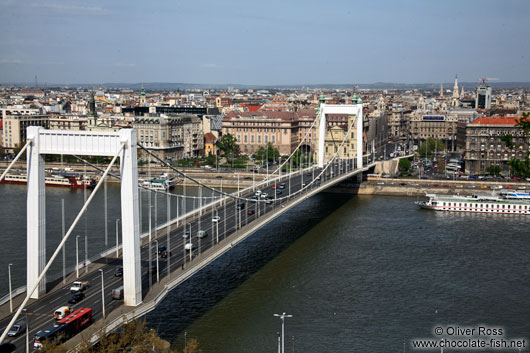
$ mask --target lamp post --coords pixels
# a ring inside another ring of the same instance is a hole
[[[156,260],[156,270],[157,282],[159,282],[159,257],[158,255],[159,243],[157,239],[154,240],[154,241],[156,244],[157,253]],[[169,253],[168,251],[168,255],[169,257]]]
[[[25,340],[26,346],[26,353],[29,353],[29,324],[27,310],[25,307],[23,310],[25,314],[26,320],[26,336]]]
[[[10,309],[11,314],[13,311],[12,294],[11,273],[11,269],[12,263],[9,263],[8,265],[8,269],[9,287],[9,291]]]
[[[101,287],[102,305],[102,312],[104,320],[106,318],[104,292],[104,273],[103,269],[99,269],[99,271],[101,274]]]
[[[76,238],[76,278],[79,278],[79,244],[78,246],[79,240],[80,235],[77,235]]]
[[[118,248],[119,242],[119,223],[120,219],[116,219],[116,258],[120,257],[119,256],[119,246]]]
[[[86,233],[85,236],[85,262],[84,260],[85,273],[88,273],[88,241]]]
[[[282,352],[280,353],[285,353],[284,347],[285,343],[284,334],[284,319],[292,317],[292,315],[287,315],[284,311],[281,315],[279,314],[274,314],[274,316],[279,317],[282,321],[282,329],[281,340]]]
[[[152,210],[153,206],[151,205],[149,208],[149,226],[148,253],[148,263],[149,269],[148,267],[149,285],[149,289],[151,288],[152,284]]]

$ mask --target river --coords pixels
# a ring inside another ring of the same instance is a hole
[[[261,230],[171,293],[158,308],[147,316],[149,326],[158,330],[160,335],[181,349],[185,338],[197,338],[204,353],[261,352],[277,352],[277,332],[281,331],[281,320],[273,315],[285,312],[294,316],[285,320],[286,352],[390,352],[413,351],[412,340],[418,338],[439,338],[433,333],[435,327],[476,327],[480,325],[504,329],[504,339],[530,337],[530,302],[527,298],[530,288],[527,277],[530,267],[529,217],[525,216],[441,213],[418,209],[414,204],[415,198],[405,197],[361,196],[325,193],[311,198]],[[3,205],[2,233],[25,219],[25,215],[14,211],[17,197],[13,194]],[[16,262],[15,250],[24,252],[24,241],[5,241],[4,252],[0,265],[7,270],[7,261]],[[82,200],[82,192],[55,191],[59,196],[49,196],[49,203],[71,195],[73,200]],[[11,194],[0,184],[0,198]],[[165,220],[165,213],[160,205],[159,216],[161,221]],[[4,216],[11,209],[11,217]]]

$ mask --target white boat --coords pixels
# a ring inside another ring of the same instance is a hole
[[[147,188],[151,190],[156,190],[165,191],[169,189],[169,185],[165,180],[157,179],[152,179],[148,180],[139,180],[139,184],[143,187]]]
[[[522,198],[508,198],[501,194],[464,196],[454,195],[445,195],[427,194],[428,201],[417,201],[416,203],[420,208],[441,211],[461,212],[484,213],[509,214],[530,215],[530,200]]]

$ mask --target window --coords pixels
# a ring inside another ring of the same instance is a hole
[[[247,143],[247,135],[245,135],[244,138],[244,142]]]
[[[254,135],[251,135],[251,143],[254,143]],[[253,151],[253,150],[252,149],[252,151]]]
[[[275,143],[275,137],[274,134],[271,138],[272,143]]]

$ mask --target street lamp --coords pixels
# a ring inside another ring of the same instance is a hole
[[[101,274],[101,286],[102,304],[102,311],[103,317],[105,320],[106,315],[105,308],[104,291],[104,273],[103,269],[99,269],[99,271]]]
[[[149,288],[151,288],[152,284],[152,211],[153,205],[149,206],[149,226],[148,253],[148,263],[149,269],[148,267],[149,283]]]
[[[29,353],[29,325],[27,309],[25,307],[23,310],[25,314],[26,320],[26,353]]]
[[[78,245],[80,236],[78,234],[76,237],[76,278],[79,278],[79,243]]]
[[[154,240],[154,241],[156,244],[156,249],[157,253],[156,260],[156,265],[157,273],[156,271],[157,278],[157,282],[159,282],[159,257],[158,255],[159,243],[157,239]],[[168,253],[168,258],[169,256],[169,251]]]
[[[12,263],[9,263],[8,265],[8,269],[9,287],[9,291],[10,309],[11,314],[13,311],[12,294],[11,273],[11,269]]]
[[[116,258],[120,257],[119,256],[119,246],[118,248],[119,242],[119,223],[120,219],[116,219]]]
[[[287,315],[284,311],[281,315],[279,314],[274,314],[274,316],[279,317],[282,321],[282,331],[281,338],[282,352],[280,353],[285,353],[284,346],[285,342],[284,341],[284,319],[292,317],[292,315]]]

